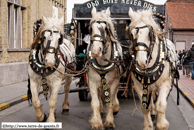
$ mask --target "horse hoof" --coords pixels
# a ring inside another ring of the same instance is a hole
[[[152,122],[153,121],[155,121],[156,120],[156,116],[155,115],[151,115]]]
[[[105,127],[105,130],[114,130],[114,128],[112,127]]]
[[[46,114],[44,112],[44,120],[43,118],[42,122],[46,122],[47,118]]]
[[[113,112],[113,115],[117,115],[119,111],[115,111],[117,112]]]
[[[154,126],[156,126],[156,116],[155,115],[151,115],[151,118]]]
[[[69,113],[69,109],[63,109],[62,114],[65,115]]]

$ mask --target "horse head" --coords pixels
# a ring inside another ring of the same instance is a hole
[[[102,55],[106,53],[108,46],[107,44],[110,31],[110,25],[111,27],[114,26],[109,24],[111,24],[110,11],[108,7],[105,11],[98,12],[97,14],[95,6],[93,8],[91,13],[92,15],[92,19],[90,23],[91,42],[92,48],[91,47],[92,54],[95,58],[97,57],[101,57]]]
[[[152,58],[152,53],[156,39],[155,32],[159,31],[159,27],[158,26],[152,17],[152,9],[136,12],[134,12],[130,7],[129,12],[129,16],[131,19],[131,21],[128,32],[130,36],[127,36],[131,38],[130,40],[133,41],[132,47],[134,52],[135,59],[138,66],[138,67],[142,68],[142,69],[147,67],[150,62],[150,61]]]
[[[64,17],[58,20],[59,19],[52,19],[54,18],[47,19],[47,18],[43,16],[42,19],[43,24],[41,25],[40,29],[42,29],[40,35],[41,45],[42,43],[41,48],[43,52],[43,57],[44,62],[47,67],[51,67],[52,68],[55,63],[56,55],[58,51],[60,43],[61,45],[63,41],[63,31]]]

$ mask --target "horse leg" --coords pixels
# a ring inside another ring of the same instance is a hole
[[[106,103],[107,111],[107,113],[104,125],[106,127],[104,128],[109,128],[113,129],[115,128],[114,119],[113,112],[113,108],[114,108],[118,111],[119,106],[118,99],[116,102],[117,97],[116,99],[115,96],[117,93],[118,88],[119,84],[119,80],[114,80],[112,84],[111,82],[109,89],[110,87],[110,95],[109,93],[110,97],[110,103]]]
[[[156,125],[156,113],[154,103],[154,97],[155,93],[153,91],[150,102],[151,114],[151,118],[154,125]]]
[[[49,101],[49,109],[50,107],[49,112],[49,116],[47,120],[47,122],[55,122],[55,113],[56,109],[57,97],[59,90],[61,86],[61,80],[57,79],[50,84],[52,84],[51,89],[51,91]]]
[[[113,115],[117,115],[117,114],[119,111],[120,105],[119,107],[119,102],[117,97],[117,93],[116,91],[114,98],[113,96],[115,103],[113,110]]]
[[[42,107],[40,103],[40,101],[38,97],[40,85],[35,81],[31,78],[30,79],[30,86],[32,94],[32,103],[35,109],[35,111],[36,117],[39,122],[45,122],[46,120],[46,114],[43,112]]]
[[[161,87],[160,85],[158,98],[156,103],[157,119],[156,126],[156,130],[167,130],[169,125],[169,122],[166,120],[165,113],[167,102],[167,97],[170,90],[170,83],[168,84],[163,84]]]
[[[72,81],[72,77],[68,76],[67,76],[65,80],[64,90],[65,94],[65,97],[63,103],[63,109],[62,114],[65,114],[63,115],[68,114],[69,110],[69,101],[68,96],[69,98],[68,94],[69,96],[70,85]]]
[[[99,130],[104,129],[103,126],[101,117],[100,112],[100,102],[98,96],[98,89],[96,84],[93,80],[92,82],[89,78],[89,84],[88,84],[90,88],[91,100],[91,105],[93,112],[91,119],[89,121],[91,125],[91,130]]]

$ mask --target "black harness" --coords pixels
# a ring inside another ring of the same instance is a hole
[[[163,40],[161,40],[159,41],[158,54],[156,60],[153,66],[149,68],[143,69],[139,69],[137,66],[136,62],[134,62],[134,63],[136,67],[133,73],[135,77],[143,86],[142,105],[142,106],[146,111],[148,108],[150,103],[152,92],[148,94],[148,85],[150,85],[154,83],[159,79],[163,72],[165,65],[164,67],[165,60],[166,62],[165,51],[165,45]],[[134,40],[132,34],[129,34],[129,36],[133,46],[132,51],[134,59],[137,51],[147,51],[148,63],[149,64],[152,57],[151,57],[155,43],[155,37],[154,35],[152,26],[148,26],[146,25],[142,27],[138,27],[134,28],[137,29],[137,33],[135,34],[138,34],[139,30],[140,29],[148,27],[149,29],[149,33],[150,43],[149,48],[145,43],[141,42],[137,42],[137,37],[136,35]]]
[[[115,65],[115,63],[110,63],[110,62],[106,65],[101,65],[97,62],[96,57],[95,59],[92,55],[91,47],[92,49],[93,41],[98,41],[103,43],[103,49],[102,53],[105,54],[107,53],[108,47],[107,45],[106,47],[106,44],[110,36],[114,36],[112,34],[112,32],[109,27],[109,24],[107,22],[103,21],[93,21],[91,24],[91,25],[96,22],[97,23],[99,23],[98,30],[99,29],[101,33],[101,35],[96,34],[91,37],[91,43],[89,47],[89,59],[90,63],[94,69],[96,69],[98,73],[103,74],[101,73],[106,73],[112,69]],[[111,54],[111,59],[110,59],[111,61],[115,60],[119,60],[120,56],[119,57],[118,47],[117,43],[111,41],[111,47],[112,45]],[[106,25],[106,29],[104,31],[100,24],[101,23],[105,23]],[[106,30],[107,34],[106,38],[105,36],[105,32]],[[92,29],[91,27],[91,31],[92,33]]]
[[[108,49],[108,44],[106,47],[106,44],[108,40],[110,37],[111,35],[114,39],[115,38],[109,27],[109,24],[107,22],[103,21],[95,21],[91,22],[91,25],[96,22],[97,23],[99,23],[98,27],[99,31],[100,29],[101,35],[96,34],[91,37],[91,42],[89,48],[89,62],[91,65],[96,71],[100,76],[101,78],[102,87],[105,99],[103,100],[107,103],[110,103],[109,91],[108,90],[105,77],[106,74],[115,67],[115,65],[117,64],[108,62],[108,64],[106,65],[100,65],[97,61],[92,55],[92,48],[91,50],[94,41],[98,41],[103,43],[103,48],[102,53],[103,55],[107,53]],[[112,61],[119,60],[120,58],[118,51],[118,48],[117,43],[111,41],[111,45],[112,47],[111,52],[111,56],[110,60]],[[100,23],[104,23],[106,24],[106,28],[105,31],[103,29]],[[105,36],[105,32],[106,30],[107,36]],[[90,31],[91,33],[92,31],[92,27]]]
[[[61,36],[58,42],[58,47],[56,48],[55,48],[51,46],[50,45],[53,38],[52,37],[52,31],[50,30],[45,30],[50,32],[50,36],[48,36],[48,39],[47,44],[45,49],[43,42],[44,44],[45,37],[40,38],[40,40],[41,42],[37,44],[35,48],[31,50],[31,52],[29,56],[29,62],[32,69],[35,73],[41,76],[45,76],[44,77],[49,75],[53,73],[54,71],[55,73],[55,68],[59,68],[58,67],[60,63],[60,53],[58,51],[59,47],[59,45],[61,45],[63,41],[63,37],[62,33]],[[54,53],[55,55],[55,63],[53,68],[47,67],[45,65],[44,61],[46,54],[47,53]],[[43,49],[43,53],[39,56],[41,57],[38,56],[41,49],[42,51]],[[58,31],[54,31],[53,33],[58,33]],[[43,34],[46,32],[44,31],[42,34]]]

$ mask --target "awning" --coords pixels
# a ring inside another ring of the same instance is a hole
[[[130,7],[135,11],[139,10],[148,9],[151,7],[153,11],[153,13],[158,13],[161,15],[163,15],[164,6],[162,5],[156,5],[152,3],[142,0],[91,0],[82,4],[74,4],[73,15],[73,19],[78,20],[90,20],[91,18],[91,11],[94,5],[95,8],[96,6],[97,11],[101,11],[106,9],[109,7],[110,7],[111,15],[112,18],[117,19],[130,19],[128,15],[129,7]]]

